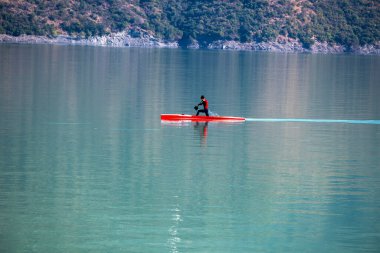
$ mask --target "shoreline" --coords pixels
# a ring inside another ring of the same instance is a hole
[[[380,41],[374,45],[368,45],[352,48],[348,48],[342,45],[330,44],[326,42],[315,42],[310,48],[306,48],[297,40],[287,38],[277,39],[277,41],[263,42],[251,42],[243,43],[235,41],[216,40],[201,47],[199,41],[193,41],[187,45],[180,45],[180,41],[166,41],[155,37],[146,33],[134,32],[124,32],[115,33],[108,35],[83,38],[61,35],[52,38],[45,36],[26,35],[14,36],[4,34],[0,34],[0,44],[10,43],[23,44],[46,44],[69,45],[84,45],[110,47],[129,47],[152,48],[176,48],[199,49],[222,50],[243,51],[266,52],[299,53],[324,54],[345,54],[368,55],[380,55]]]

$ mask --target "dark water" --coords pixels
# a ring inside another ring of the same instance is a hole
[[[0,252],[332,252],[380,252],[380,56],[283,54],[236,52],[55,46],[37,45],[0,45]],[[193,108],[202,93],[209,99],[211,111],[220,115],[243,116],[251,120],[241,124],[167,123],[160,121],[160,113],[194,113]]]

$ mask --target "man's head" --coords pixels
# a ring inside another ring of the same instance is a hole
[[[201,100],[205,99],[205,98],[202,94],[201,99]]]

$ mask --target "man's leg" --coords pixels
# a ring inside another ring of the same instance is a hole
[[[199,114],[199,113],[203,112],[201,113],[205,113],[205,110],[198,110],[196,116],[200,115]]]

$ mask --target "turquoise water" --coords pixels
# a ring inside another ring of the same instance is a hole
[[[2,45],[0,51],[0,252],[319,252],[380,252],[380,58],[375,56],[286,54],[189,50],[142,49],[32,45]],[[168,123],[160,121],[160,113],[194,113],[193,108],[202,93],[208,98],[211,110],[220,115],[242,116],[249,119],[243,123]]]
[[[272,118],[268,119],[262,118],[246,118],[246,121],[257,122],[296,122],[315,123],[337,123],[356,124],[380,124],[380,120],[342,120],[324,119],[293,119],[289,118],[283,119],[276,119]]]

